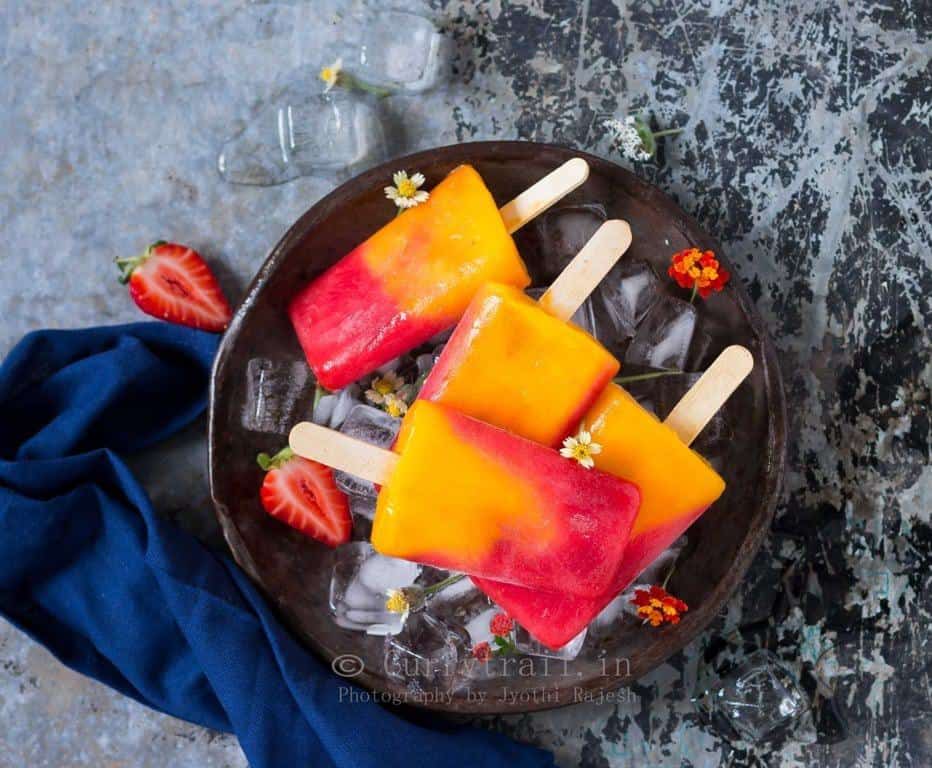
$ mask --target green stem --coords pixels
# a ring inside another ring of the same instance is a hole
[[[657,371],[648,373],[626,376],[616,377],[613,382],[620,385],[640,381],[649,380],[665,376],[676,375],[682,375],[683,371],[670,370],[668,371]]]
[[[316,411],[318,405],[321,399],[326,395],[331,394],[330,391],[325,388],[318,383],[317,382],[315,389],[312,412]]]
[[[661,585],[664,590],[667,586],[676,568],[676,563],[675,560]]]
[[[693,304],[697,295],[699,286],[697,279],[694,283],[690,299],[690,303]]]
[[[666,136],[675,135],[681,133],[685,130],[683,127],[677,128],[667,129],[652,133],[654,138]]]
[[[423,589],[425,597],[432,595],[453,584],[463,579],[465,574],[453,574],[445,579]]]
[[[374,85],[348,72],[340,72],[337,83],[348,89],[356,89],[373,95],[381,98],[392,94],[393,90],[389,88]]]
[[[257,459],[257,463],[265,472],[279,467],[292,458],[294,454],[291,448],[287,446],[273,456],[263,453],[258,454]]]

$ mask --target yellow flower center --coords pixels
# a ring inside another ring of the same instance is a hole
[[[323,67],[320,72],[320,79],[329,84],[335,82],[337,75],[336,71],[331,67]]]
[[[398,418],[404,415],[406,409],[406,405],[401,399],[394,396],[386,398],[385,407],[386,412],[393,417]]]
[[[394,613],[402,613],[409,609],[409,605],[407,600],[402,591],[396,590],[392,590],[390,593],[385,605],[388,611]]]
[[[404,198],[413,198],[417,191],[416,185],[409,179],[403,179],[397,186],[398,195]]]
[[[379,377],[372,382],[372,387],[375,391],[383,396],[393,392],[393,385],[386,379]]]
[[[572,456],[575,460],[580,461],[591,458],[591,451],[590,446],[577,441],[577,443],[571,448],[572,452]]]

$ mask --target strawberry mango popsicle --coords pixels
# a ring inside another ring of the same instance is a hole
[[[466,414],[542,444],[554,446],[573,430],[587,409],[620,368],[618,361],[592,336],[567,321],[632,242],[628,223],[617,220],[606,222],[537,303],[512,286],[490,283],[481,289],[470,304],[422,388],[420,398],[442,403]]]
[[[289,305],[289,315],[308,362],[319,382],[328,389],[339,389],[455,324],[480,286],[491,280],[523,289],[531,280],[509,233],[586,180],[589,166],[578,158],[563,165],[499,210],[478,172],[469,165],[459,166],[432,190],[426,202],[404,211],[303,288]]]
[[[706,374],[723,372],[722,378],[700,379],[663,423],[642,407],[625,390],[614,384],[609,385],[582,420],[603,451],[593,456],[597,468],[636,483],[642,493],[641,504],[625,550],[610,587],[600,594],[572,595],[533,590],[480,578],[473,580],[492,599],[542,643],[554,649],[563,646],[589,624],[595,616],[665,550],[724,492],[725,482],[700,455],[688,447],[707,420],[719,408],[752,368],[751,355],[741,347],[728,348]]]
[[[598,470],[587,470],[551,450],[435,403],[417,400],[406,415],[393,454],[312,424],[297,425],[289,441],[296,453],[381,482],[371,540],[376,550],[386,555],[536,588],[557,589],[569,596],[599,594],[608,588],[617,570],[639,502],[639,491],[633,484]],[[367,452],[377,466],[348,466],[343,445],[358,460],[360,452]]]

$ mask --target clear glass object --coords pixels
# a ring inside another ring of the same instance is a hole
[[[622,257],[601,283],[597,292],[595,321],[596,337],[605,344],[610,346],[634,336],[637,327],[659,298],[659,280],[653,268],[646,261]]]
[[[705,722],[730,740],[742,740],[752,744],[765,742],[777,736],[790,734],[810,711],[809,699],[794,677],[772,652],[758,649],[729,674],[720,679],[693,699],[694,704]]]
[[[580,204],[554,207],[540,215],[535,221],[537,260],[535,267],[535,283],[546,287],[552,282],[606,220],[607,216],[604,207],[598,204]]]
[[[590,296],[571,318],[571,322],[592,335],[596,336],[596,321],[593,302]],[[539,300],[543,295],[547,289],[543,287],[532,287],[525,290],[527,295],[535,300]]]
[[[519,652],[532,656],[551,659],[564,660],[573,660],[578,656],[585,642],[588,632],[588,628],[584,628],[580,633],[559,649],[551,649],[541,644],[528,633],[520,624],[515,630],[515,644]]]
[[[384,647],[384,661],[385,671],[388,676],[405,684],[409,690],[420,692],[446,692],[452,690],[462,678],[460,664],[467,654],[464,636],[440,620],[425,612],[411,614],[399,633],[386,635]]]
[[[218,157],[218,169],[222,178],[231,183],[261,186],[275,185],[306,175],[359,171],[384,159],[386,150],[383,128],[372,99],[340,89],[335,89],[330,92],[283,97],[282,101],[264,111],[239,134],[224,144]]]
[[[352,542],[341,546],[336,551],[329,592],[329,603],[331,612],[337,624],[342,627],[378,635],[401,632],[403,622],[403,614],[389,612],[385,606],[390,590],[411,586],[422,571],[420,566],[409,561],[387,557],[376,552],[368,542]]]
[[[683,370],[690,348],[695,330],[697,313],[695,306],[685,301],[664,295],[657,300],[638,327],[624,360],[628,364],[641,365],[653,368]]]
[[[400,10],[387,10],[374,13],[371,18],[363,18],[358,60],[358,76],[374,86],[416,92],[425,91],[437,82],[441,63],[442,37],[433,23],[427,18],[418,14]]]
[[[357,404],[351,409],[340,427],[341,432],[349,436],[383,448],[389,448],[394,442],[401,425],[401,420],[393,417],[381,410],[365,404]],[[372,482],[338,470],[333,473],[337,486],[347,494],[373,499],[378,495]]]
[[[246,395],[241,416],[243,427],[253,431],[285,435],[298,419],[313,389],[313,380],[305,363],[296,361],[278,362],[263,358],[256,358],[248,361]]]

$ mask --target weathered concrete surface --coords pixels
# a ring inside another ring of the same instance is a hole
[[[704,639],[634,687],[637,701],[587,705],[496,723],[515,736],[554,748],[564,766],[717,765],[727,757],[737,764],[907,766],[932,764],[932,706],[929,693],[930,563],[930,306],[932,292],[930,155],[932,11],[927,0],[848,4],[827,0],[626,3],[619,0],[525,0],[515,3],[450,0],[433,8],[457,50],[448,85],[422,97],[392,99],[394,153],[463,140],[514,137],[561,141],[611,156],[603,119],[629,111],[652,113],[660,126],[683,125],[686,133],[664,146],[660,164],[636,169],[669,192],[722,243],[767,320],[781,353],[789,400],[791,445],[786,500],[746,587]],[[220,182],[213,167],[216,147],[288,79],[313,76],[317,64],[333,52],[335,16],[359,4],[330,0],[308,4],[65,2],[0,3],[0,148],[0,242],[0,355],[28,330],[133,320],[138,315],[114,280],[113,255],[135,252],[159,235],[189,242],[217,264],[228,292],[236,297],[284,229],[333,182],[305,178],[275,189],[233,188]],[[161,716],[69,672],[7,624],[0,627],[0,766],[240,766],[246,764],[234,740]],[[849,736],[835,745],[782,745],[756,756],[734,751],[696,725],[688,699],[703,648],[739,626],[750,643],[766,642],[833,695],[849,724]],[[203,437],[196,429],[138,463],[160,507],[209,539],[215,536],[205,485]]]

